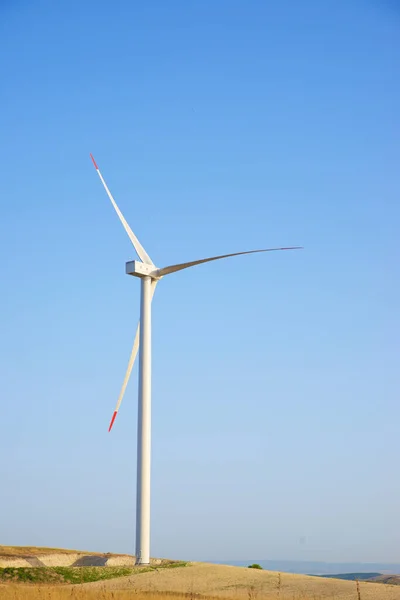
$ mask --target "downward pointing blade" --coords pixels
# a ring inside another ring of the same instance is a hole
[[[144,263],[152,265],[153,263],[151,259],[144,249],[135,235],[128,224],[119,208],[114,199],[104,179],[92,154],[90,154],[92,161],[102,183],[109,198],[112,203],[115,210],[120,220],[132,243],[139,257]]]
[[[140,323],[139,321],[136,331],[132,349],[127,368],[123,382],[117,402],[116,407],[111,420],[108,431],[110,432],[112,428],[120,407],[122,400],[124,396],[127,385],[131,375],[132,369],[136,359],[139,348],[140,330]],[[153,298],[157,282],[158,281],[152,280],[151,295],[151,299]]]
[[[123,398],[132,370],[138,351],[139,345],[140,325],[140,321],[137,326],[136,332],[133,345],[131,354],[129,360],[127,369],[120,392],[117,402],[116,407],[111,420],[108,431],[110,432],[112,428]]]
[[[222,255],[217,256],[198,260],[190,262],[182,263],[169,266],[157,270],[154,274],[155,276],[160,277],[194,266],[205,263],[226,258],[231,257],[256,253],[269,252],[276,251],[293,250],[302,249],[302,247],[282,247],[278,248],[274,248],[255,250],[248,251]]]

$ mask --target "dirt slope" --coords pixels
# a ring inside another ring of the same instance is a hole
[[[134,558],[128,555],[79,551],[75,550],[53,548],[8,546],[0,546],[0,567],[29,567],[52,566],[120,566],[125,565],[129,566],[134,565]]]

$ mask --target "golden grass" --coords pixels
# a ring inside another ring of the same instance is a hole
[[[80,585],[74,585],[0,584],[0,600],[164,600],[319,600],[400,600],[400,586],[329,579],[243,568],[202,563],[192,563],[185,567],[178,567],[171,569],[156,569],[151,572],[138,572],[125,577]],[[61,552],[54,549],[44,549],[49,553]],[[26,548],[20,548],[22,555]]]
[[[6,600],[329,600],[400,600],[400,587],[374,583],[347,581],[264,571],[256,571],[249,569],[197,563],[188,567],[150,573],[143,573],[112,580],[72,586],[68,585],[49,586],[45,585],[0,585],[0,600]]]
[[[197,595],[192,592],[177,594],[166,593],[146,592],[139,593],[134,590],[109,590],[105,587],[94,589],[71,587],[55,587],[9,586],[3,589],[0,587],[1,600],[220,600],[218,597]],[[247,595],[248,600],[324,600],[326,596],[307,595],[303,593],[295,593],[285,594],[277,591],[259,595],[249,588]],[[356,589],[354,586],[354,595],[345,597],[349,600],[353,598],[357,600]],[[225,600],[239,600],[238,596],[232,595]],[[329,596],[330,600],[337,600],[341,596]],[[383,594],[376,599],[387,598]]]
[[[187,597],[191,595],[206,598],[245,600],[264,600],[271,598],[290,600],[311,599],[359,600],[356,583],[352,581],[315,577],[228,566],[200,563],[193,563],[186,567],[142,573],[104,582],[104,589],[111,591],[134,591],[138,594],[151,593],[169,594]],[[366,582],[360,582],[359,587],[362,600],[400,600],[400,587]],[[103,582],[86,584],[86,589],[95,588],[99,589]]]
[[[1,600],[220,600],[220,598],[209,595],[201,596],[191,592],[184,594],[174,594],[150,592],[139,593],[134,590],[108,590],[105,586],[95,589],[79,588],[74,586],[56,587],[9,586],[3,590],[0,586],[0,594]],[[324,600],[328,598],[332,600],[365,600],[361,589],[357,590],[356,583],[352,582],[352,592],[344,596],[340,595],[316,595],[312,593],[308,594],[304,592],[285,593],[277,590],[257,595],[250,587],[247,594],[247,600]],[[367,596],[376,600],[391,598],[382,589],[382,594]],[[225,600],[240,600],[240,597],[233,594]]]

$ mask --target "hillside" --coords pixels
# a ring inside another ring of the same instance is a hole
[[[193,563],[188,567],[144,573],[100,583],[87,584],[86,588],[100,588],[114,591],[135,589],[135,592],[160,592],[191,596],[197,594],[203,597],[220,597],[250,600],[277,597],[293,599],[317,599],[334,598],[338,600],[357,600],[356,582],[348,581],[267,571],[202,563]],[[400,588],[388,586],[378,583],[360,582],[361,600],[400,600]]]
[[[228,564],[234,566],[246,566],[253,563],[259,563],[265,570],[300,574],[307,575],[330,575],[350,573],[363,573],[400,574],[400,563],[387,563],[337,562],[333,562],[305,560],[266,560],[259,557],[250,557],[243,561],[236,561],[232,560],[222,561],[210,561],[206,560],[203,562],[217,562],[217,564]]]
[[[174,561],[155,559],[151,568],[133,568],[133,556],[95,553],[59,549],[37,548],[0,547],[0,560],[10,565],[10,561],[39,561],[50,565],[38,568],[17,568],[8,566],[2,569],[4,583],[0,583],[0,596],[2,600],[39,600],[44,597],[59,600],[73,597],[77,600],[112,600],[128,600],[134,592],[136,600],[153,600],[166,596],[170,600],[202,598],[215,599],[221,598],[237,600],[322,600],[335,598],[335,600],[358,600],[358,584],[361,600],[400,600],[400,586],[381,583],[359,582],[310,576],[204,563],[178,563]],[[86,562],[101,560],[105,566],[86,566]],[[117,561],[129,561],[129,567],[117,568]],[[70,566],[54,566],[57,561],[68,561]],[[79,582],[91,581],[94,583],[71,584]],[[23,585],[15,584],[23,581]]]
[[[370,581],[384,583],[390,585],[400,585],[400,576],[398,575],[380,575],[378,576],[373,578],[372,577]]]

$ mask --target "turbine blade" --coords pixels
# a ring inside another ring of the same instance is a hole
[[[289,250],[294,250],[301,249],[304,247],[299,247],[290,247],[274,248],[255,250],[248,251],[222,255],[209,258],[202,259],[190,262],[182,263],[169,266],[159,269],[154,273],[155,276],[160,277],[185,269],[194,266],[204,263],[235,256],[266,252]]]
[[[133,245],[141,261],[147,264],[153,265],[153,262],[140,243],[138,239],[134,234],[115,201],[104,179],[92,154],[90,154],[92,161],[101,181],[110,200],[121,222]]]
[[[139,349],[140,331],[140,323],[139,321],[136,331],[132,349],[128,365],[123,382],[117,402],[108,430],[110,432],[112,428],[120,407],[122,400],[124,396],[127,385],[130,378],[133,366]],[[157,282],[156,280],[152,280],[151,299],[153,298]]]
[[[139,345],[140,321],[137,326],[136,332],[132,349],[127,369],[120,392],[114,412],[110,423],[108,431],[110,432],[112,428],[123,398],[132,370],[138,351]]]

